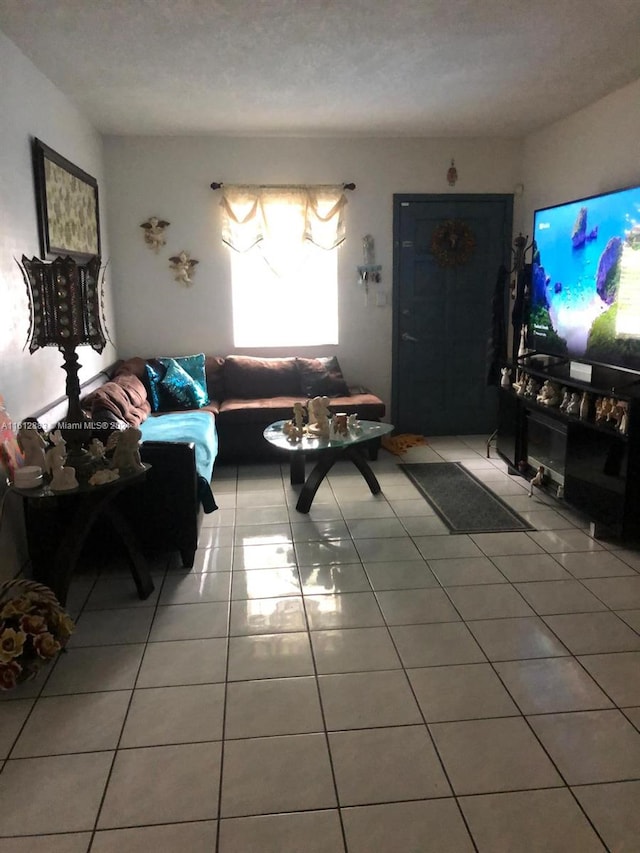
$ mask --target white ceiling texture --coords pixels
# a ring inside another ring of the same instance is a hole
[[[372,136],[520,137],[569,114],[640,77],[640,0],[0,0],[0,28],[58,88],[71,98],[99,131],[108,134],[165,134]]]

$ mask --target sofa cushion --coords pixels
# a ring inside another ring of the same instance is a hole
[[[300,397],[300,384],[295,358],[262,358],[246,356],[227,356],[224,365],[224,399],[230,398],[248,400],[278,397]]]
[[[324,396],[348,396],[350,392],[341,370],[336,356],[316,358],[296,358],[296,364],[299,372],[301,393],[307,397]]]
[[[224,370],[225,358],[221,356],[205,356],[205,371],[206,385],[210,401],[221,401],[224,397]]]
[[[161,364],[168,368],[171,362],[176,362],[200,387],[205,397],[203,405],[208,402],[208,398],[205,371],[205,357],[204,353],[200,353],[194,355],[171,357],[160,357],[156,360]]]
[[[217,420],[220,426],[227,426],[233,424],[256,424],[266,426],[275,421],[292,419],[293,413],[293,406],[295,402],[307,402],[299,396],[278,396],[276,397],[249,399],[226,399],[221,403]]]
[[[160,384],[182,408],[192,409],[199,408],[210,402],[205,388],[197,381],[174,359],[169,359],[164,377],[160,380]]]

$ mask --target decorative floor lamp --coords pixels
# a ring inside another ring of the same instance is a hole
[[[30,260],[23,255],[21,265],[30,300],[31,320],[28,338],[30,353],[44,346],[57,346],[63,356],[63,368],[66,374],[66,392],[69,402],[68,414],[60,429],[67,448],[67,465],[75,468],[79,481],[89,477],[92,458],[85,446],[91,439],[92,430],[89,420],[80,406],[79,364],[76,348],[82,345],[89,345],[100,354],[106,343],[100,320],[99,272],[101,261],[96,255],[82,265],[69,257],[58,257],[49,262],[34,257]]]

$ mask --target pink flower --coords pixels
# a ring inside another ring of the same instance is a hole
[[[26,614],[20,618],[20,627],[25,633],[32,634],[38,634],[47,631],[47,622],[43,616],[30,614]]]
[[[15,660],[8,663],[0,663],[0,689],[8,690],[14,688],[18,682],[18,676],[22,673],[22,668]]]
[[[53,635],[48,632],[44,632],[33,637],[33,643],[34,649],[39,656],[44,659],[51,659],[61,650],[61,644],[57,641]]]

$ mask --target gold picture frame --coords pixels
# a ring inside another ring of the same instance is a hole
[[[95,178],[88,174],[35,137],[32,149],[41,256],[44,260],[67,254],[81,263],[101,253],[98,186]]]

